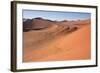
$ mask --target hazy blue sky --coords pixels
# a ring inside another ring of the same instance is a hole
[[[46,19],[55,20],[61,21],[62,20],[74,20],[83,19],[87,19],[91,18],[91,14],[89,13],[84,13],[80,12],[82,13],[76,12],[63,12],[49,11],[45,11],[31,10],[23,10],[23,18],[27,18],[30,19],[38,17],[41,17]]]

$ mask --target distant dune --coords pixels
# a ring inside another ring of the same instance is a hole
[[[89,19],[87,20],[68,21],[67,20],[61,21],[53,21],[41,18],[36,18],[32,19],[29,19],[24,21],[23,24],[23,39],[24,37],[23,44],[24,47],[23,52],[23,62],[27,62],[42,61],[52,61],[69,60],[76,60],[85,59],[89,59],[91,58],[90,53],[90,24],[91,24]]]

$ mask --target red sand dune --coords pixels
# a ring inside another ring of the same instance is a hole
[[[90,59],[91,57],[90,53],[91,49],[90,44],[90,25],[89,20],[84,20],[86,21],[79,21],[69,22],[69,21],[65,23],[62,23],[63,25],[57,23],[57,24],[45,29],[39,30],[34,30],[26,32],[24,32],[24,43],[23,58],[23,62],[27,62],[42,61],[52,61],[69,60],[75,60],[86,59]],[[76,27],[78,28],[73,28]]]

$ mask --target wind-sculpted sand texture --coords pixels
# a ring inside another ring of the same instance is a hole
[[[78,60],[89,59],[91,58],[90,54],[91,49],[90,44],[90,34],[91,36],[90,31],[91,33],[90,28],[90,20],[86,20],[70,21],[52,21],[39,18],[34,19],[36,20],[32,19],[30,25],[29,27],[28,25],[28,32],[26,26],[26,25],[23,26],[26,27],[22,30],[24,30],[23,35],[23,62],[27,62],[48,61],[55,61],[72,60]],[[25,24],[25,22],[23,23]]]

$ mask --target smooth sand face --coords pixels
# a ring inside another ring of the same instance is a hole
[[[90,44],[91,46],[90,41],[91,43],[90,38],[90,24],[87,24],[80,27],[80,28],[71,32],[69,32],[69,29],[66,29],[67,27],[66,28],[62,26],[60,27],[56,25],[47,29],[40,31],[34,31],[24,32],[23,39],[24,37],[23,43],[24,41],[23,56],[23,62],[27,62],[42,61],[55,61],[72,60],[77,60],[90,59],[91,57],[91,49]],[[60,30],[65,29],[67,30],[62,31]]]

